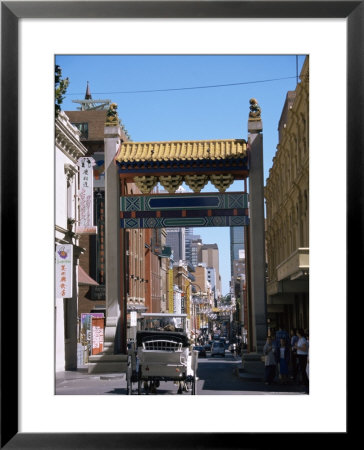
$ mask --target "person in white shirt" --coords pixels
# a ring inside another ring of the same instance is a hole
[[[298,340],[295,345],[295,346],[297,350],[297,355],[299,363],[299,371],[301,375],[301,382],[307,387],[308,387],[309,381],[307,376],[306,369],[308,354],[308,342],[304,334],[304,333],[303,329],[298,329],[297,333],[298,339]]]

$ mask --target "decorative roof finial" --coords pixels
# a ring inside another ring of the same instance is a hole
[[[89,81],[87,81],[87,87],[85,97],[86,101],[87,100],[93,99],[92,98],[89,86]]]
[[[108,110],[106,115],[106,119],[105,126],[119,126],[119,119],[116,109],[117,111],[117,104],[115,103],[111,103]]]
[[[249,121],[260,121],[261,119],[261,109],[258,104],[257,100],[255,98],[251,98],[250,101],[249,100],[251,107],[250,105]]]

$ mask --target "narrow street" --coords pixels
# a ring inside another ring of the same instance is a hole
[[[255,362],[256,369],[249,369],[244,377],[238,375],[237,371],[241,364],[241,359],[232,355],[228,350],[225,357],[216,356],[212,357],[208,351],[206,358],[199,358],[197,373],[196,395],[285,395],[293,394],[300,395],[305,393],[302,387],[292,383],[287,385],[276,383],[271,386],[265,386],[263,379],[264,366],[259,362]],[[66,372],[67,375],[56,380],[56,395],[127,395],[125,374],[111,374],[107,375],[95,374],[87,374],[87,368],[73,372]],[[142,395],[177,395],[178,386],[171,381],[161,382],[155,394],[142,389]],[[133,383],[133,390],[132,395],[137,395],[137,383]],[[182,395],[191,395],[191,391],[183,391]]]

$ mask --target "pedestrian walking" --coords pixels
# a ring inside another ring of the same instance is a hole
[[[265,375],[264,380],[266,385],[272,384],[276,374],[276,348],[273,344],[272,336],[268,336],[265,344],[263,348],[263,352],[265,361]]]
[[[236,349],[236,344],[234,343],[232,344],[231,345],[231,352],[233,356],[234,356]]]
[[[307,376],[306,369],[308,353],[308,343],[304,334],[303,329],[298,329],[297,333],[298,339],[295,345],[297,350],[297,355],[299,364],[299,368],[301,383],[308,387],[309,381]]]
[[[295,327],[290,332],[291,337],[290,342],[291,353],[290,356],[291,376],[290,375],[291,380],[296,381],[298,368],[297,353],[296,344],[298,340],[298,338]]]
[[[277,362],[279,365],[279,377],[281,381],[283,384],[287,384],[288,376],[288,372],[290,356],[290,348],[287,344],[285,339],[281,337],[280,341],[280,345],[277,352],[276,357]]]

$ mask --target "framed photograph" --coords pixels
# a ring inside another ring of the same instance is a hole
[[[315,38],[319,49],[312,63],[312,78],[320,77],[319,52],[330,46],[330,63],[335,66],[335,47],[340,58],[337,64],[340,82],[320,78],[319,85],[310,92],[317,133],[311,138],[334,145],[332,161],[327,161],[330,181],[327,196],[332,197],[340,190],[340,206],[328,197],[332,218],[328,228],[335,228],[341,240],[340,273],[332,273],[331,258],[317,283],[322,297],[333,288],[328,285],[339,276],[347,282],[337,290],[341,293],[332,305],[340,305],[337,312],[318,309],[315,325],[330,336],[335,332],[340,315],[350,297],[359,292],[364,263],[355,256],[362,249],[363,209],[363,94],[364,63],[363,34],[364,6],[362,1],[151,1],[22,1],[1,1],[1,297],[1,448],[117,449],[166,448],[253,448],[268,444],[277,432],[276,426],[265,426],[281,407],[290,415],[290,411],[304,410],[306,416],[315,414],[313,404],[293,403],[291,399],[244,398],[230,399],[215,396],[187,404],[163,403],[166,427],[144,426],[148,421],[152,424],[162,407],[156,403],[121,401],[97,405],[95,411],[87,409],[88,396],[63,396],[55,401],[43,402],[41,390],[53,384],[53,299],[48,295],[53,290],[42,285],[52,282],[53,267],[49,267],[53,253],[54,235],[52,200],[53,158],[51,153],[54,146],[53,133],[54,79],[54,60],[48,56],[70,52],[69,34],[73,35],[74,53],[105,53],[105,41],[110,43],[109,53],[117,52],[118,46],[125,48],[125,42],[120,40],[120,19],[127,28],[131,53],[152,53],[158,51],[152,43],[155,36],[171,43],[172,51],[164,47],[165,52],[188,53],[196,43],[196,53],[202,52],[210,39],[209,53],[229,53],[229,44],[225,43],[229,24],[251,43],[253,51],[265,51],[295,53],[289,43],[299,35],[301,44],[296,51],[304,54],[315,48]],[[318,425],[294,430],[303,441],[312,437],[311,433],[338,433],[337,439],[348,438],[346,402],[346,380],[344,376],[340,381],[340,393],[333,392],[327,408],[334,407],[334,399],[340,406],[340,428],[316,420]],[[325,116],[334,114],[320,98],[320,85],[330,82],[332,97],[338,96],[338,116],[343,117],[342,128],[330,125]],[[38,23],[42,33],[42,46],[25,50],[21,44],[26,33]],[[345,346],[347,331],[344,325],[340,344],[342,375],[349,360]],[[91,46],[84,34],[74,34],[78,22],[89,21]],[[345,35],[346,43],[334,41],[336,24]],[[318,30],[321,23],[328,24],[330,31],[323,39]],[[286,35],[278,33],[283,21],[291,25]],[[32,275],[25,284],[24,257]],[[43,79],[43,85],[22,82],[27,79]],[[230,53],[239,52],[239,46],[235,41]],[[218,417],[224,425],[219,429],[214,424]],[[27,389],[33,385],[35,394],[29,397]],[[43,297],[48,297],[48,307],[43,309]],[[31,378],[33,383],[22,383],[25,377]],[[21,194],[25,187],[28,193],[25,200]],[[196,34],[196,25],[201,25],[201,34]],[[174,25],[164,31],[165,22]],[[198,42],[191,42],[191,35],[197,36]],[[292,431],[288,426],[278,434]],[[311,396],[319,396],[319,386]],[[321,158],[318,165],[326,165],[325,159]],[[25,415],[34,417],[29,422],[24,419]],[[274,40],[275,50],[267,45]],[[44,153],[41,148],[49,148],[49,154]],[[259,47],[253,45],[259,36]],[[29,399],[24,413],[25,397]],[[302,42],[311,40],[307,48]],[[51,76],[44,76],[43,67]],[[322,342],[322,333],[315,336]],[[58,37],[57,42],[47,32]],[[68,429],[62,429],[62,419]],[[327,181],[326,171],[321,177]]]

